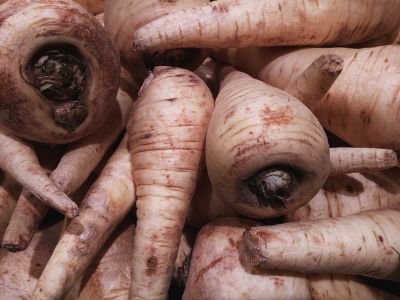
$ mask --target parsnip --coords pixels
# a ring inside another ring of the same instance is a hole
[[[96,131],[108,116],[117,93],[120,69],[120,64],[116,49],[103,28],[92,14],[72,0],[21,0],[10,0],[0,6],[0,63],[0,122],[14,134],[23,138],[49,144],[66,144],[80,139]]]
[[[59,299],[71,288],[87,268],[111,233],[127,214],[134,204],[135,200],[135,192],[131,174],[130,157],[125,138],[117,149],[88,193],[80,207],[81,213],[78,219],[73,219],[64,232],[41,276],[35,289],[32,299]]]
[[[297,273],[265,271],[254,268],[244,262],[239,261],[239,256],[238,247],[242,234],[246,227],[253,226],[259,223],[249,220],[248,219],[222,219],[211,224],[204,226],[197,236],[192,256],[191,264],[188,279],[183,297],[184,300],[205,299],[218,299],[222,300],[241,299],[269,299],[274,300],[285,299],[304,300],[311,299],[307,281],[305,277]]]
[[[133,110],[127,127],[132,161],[133,177],[137,191],[137,223],[132,260],[132,281],[130,291],[130,298],[161,299],[166,298],[173,271],[172,267],[178,251],[179,242],[189,206],[201,171],[201,161],[203,154],[205,137],[209,119],[214,106],[214,101],[210,91],[198,76],[187,70],[168,67],[156,67],[153,72],[143,85],[139,99]]]
[[[385,209],[365,211],[352,215],[330,219],[295,222],[269,226],[254,227],[244,232],[242,241],[244,248],[242,257],[255,266],[271,270],[290,270],[305,273],[330,273],[364,275],[370,277],[400,281],[400,262],[399,258],[400,240],[398,236],[398,229],[400,225],[400,208],[395,209]]]
[[[18,198],[21,191],[22,187],[9,176],[0,171],[0,240],[2,240],[5,231],[7,227],[17,203]]]
[[[282,215],[305,204],[316,194],[323,184],[329,173],[329,149],[325,133],[314,115],[298,100],[286,93],[263,83],[245,74],[227,67],[222,70],[222,80],[219,94],[216,100],[216,107],[209,124],[206,146],[206,164],[211,183],[217,196],[239,213],[250,217],[261,218]]]
[[[140,51],[156,50],[183,47],[223,48],[236,47],[294,45],[319,45],[326,44],[345,45],[377,37],[383,34],[393,32],[399,28],[400,20],[397,13],[400,9],[400,3],[395,0],[381,0],[359,1],[355,0],[341,1],[322,0],[314,1],[272,0],[219,0],[209,4],[181,10],[159,18],[141,27],[135,32],[134,39],[135,48]]]

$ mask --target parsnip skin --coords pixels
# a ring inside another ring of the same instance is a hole
[[[137,223],[132,260],[132,281],[130,291],[130,299],[166,299],[172,275],[172,266],[176,257],[181,235],[189,206],[201,171],[201,164],[207,127],[214,105],[214,101],[209,90],[199,77],[190,71],[178,68],[164,67],[157,67],[143,85],[139,99],[133,110],[127,127],[132,161],[133,176],[137,191]]]
[[[131,270],[131,249],[133,248],[134,232],[135,227],[133,216],[127,216],[124,220],[111,235],[89,267],[85,271],[84,275],[81,281],[76,283],[72,290],[78,293],[74,295],[69,294],[66,300],[77,300],[104,299],[122,300],[128,298]]]
[[[57,223],[47,225],[36,233],[29,247],[23,252],[15,253],[11,253],[4,249],[0,249],[0,281],[1,299],[31,299],[32,293],[39,277],[49,259],[52,252],[57,243],[59,235],[61,234],[62,222],[58,221]]]
[[[283,215],[309,201],[319,190],[329,173],[329,153],[327,140],[322,128],[311,112],[298,100],[286,93],[263,83],[231,68],[223,68],[220,92],[216,100],[216,107],[210,121],[206,144],[206,164],[212,187],[218,197],[242,215],[255,218],[263,218]]]
[[[135,201],[135,191],[131,174],[130,156],[126,143],[126,139],[124,139],[105,167],[80,206],[81,212],[78,219],[73,219],[64,232],[41,276],[32,297],[33,300],[44,299],[60,299],[72,287],[92,261],[101,247],[116,227],[133,206]]]
[[[396,209],[381,209],[361,212],[353,215],[331,219],[306,221],[253,228],[247,230],[243,235],[242,241],[244,249],[242,257],[253,265],[270,270],[288,270],[306,273],[331,273],[363,275],[369,277],[392,280],[398,282],[400,281],[400,263],[399,258],[400,240],[397,233],[400,225],[400,211]]]
[[[363,172],[384,170],[399,166],[399,164],[396,153],[394,151],[386,149],[367,148],[338,147],[330,149],[330,163],[331,167],[330,172],[330,176],[358,172]]]
[[[247,226],[255,226],[257,223],[253,221],[242,219],[236,219],[230,218],[217,221],[203,227],[197,236],[192,256],[191,265],[185,291],[182,299],[186,300],[205,299],[218,299],[222,300],[243,299],[269,299],[274,300],[285,299],[293,299],[304,300],[311,299],[306,278],[297,273],[263,271],[252,267],[239,260],[239,255],[238,248],[242,234]]]
[[[322,188],[314,198],[305,205],[287,215],[287,220],[292,221],[324,219],[349,215],[363,211],[384,208],[391,208],[400,204],[400,189],[399,185],[400,179],[400,171],[397,167],[390,170],[366,173],[358,173],[329,177]]]
[[[332,53],[344,57],[344,68],[340,75],[316,108],[315,113],[324,127],[337,136],[353,146],[383,148],[396,150],[400,149],[400,134],[397,129],[399,125],[398,108],[400,104],[400,96],[398,92],[400,85],[400,45],[390,45],[381,47],[362,49],[338,48],[264,48],[232,49],[215,52],[211,55],[218,60],[232,65],[256,78],[282,89],[286,89],[312,62],[319,55]]]
[[[56,0],[52,1],[42,0],[31,1],[10,0],[0,7],[0,44],[0,56],[4,61],[0,66],[0,122],[16,135],[26,139],[49,144],[63,144],[72,142],[87,136],[97,130],[110,113],[112,104],[118,89],[120,66],[117,51],[103,28],[91,13],[71,0]]]
[[[221,48],[259,46],[314,45],[328,44],[345,45],[369,39],[394,31],[399,27],[400,23],[397,13],[400,9],[400,4],[397,0],[347,1],[337,1],[325,0],[300,2],[289,0],[218,0],[207,5],[199,6],[192,9],[181,10],[159,18],[137,29],[134,35],[135,48],[139,51],[148,51],[184,47]]]
[[[115,42],[118,48],[121,58],[122,64],[140,81],[146,78],[148,74],[148,67],[154,68],[155,65],[168,65],[190,69],[194,69],[202,63],[207,56],[207,52],[200,49],[176,49],[171,51],[149,52],[144,58],[142,53],[133,51],[132,47],[133,43],[133,32],[138,28],[161,16],[166,15],[175,11],[200,5],[209,3],[209,0],[176,0],[172,1],[154,0],[107,0],[105,10],[105,26],[110,36]]]

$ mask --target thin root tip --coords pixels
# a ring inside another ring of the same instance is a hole
[[[69,207],[65,213],[65,216],[72,219],[72,218],[76,218],[75,217],[79,216],[79,210],[78,206],[74,203],[75,204],[70,207],[70,209]]]
[[[325,72],[333,75],[340,74],[340,73],[343,69],[344,60],[339,56],[337,55],[331,54],[327,54],[329,55],[323,55],[319,58],[323,60],[323,62],[324,62],[321,69]]]

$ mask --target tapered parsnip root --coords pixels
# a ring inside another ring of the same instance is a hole
[[[317,45],[328,44],[345,45],[372,38],[391,32],[398,28],[400,23],[397,13],[400,8],[400,4],[397,0],[349,1],[334,1],[326,0],[299,2],[287,0],[219,0],[209,4],[181,10],[159,18],[141,27],[135,32],[134,39],[135,48],[140,51],[166,49],[184,47],[223,48],[236,47],[294,45]]]
[[[177,255],[179,243],[187,213],[201,170],[201,161],[203,154],[207,126],[213,109],[214,103],[211,93],[205,84],[199,77],[190,71],[178,68],[164,67],[157,67],[143,85],[139,99],[133,110],[127,126],[132,160],[133,177],[137,191],[137,223],[132,261],[132,281],[130,291],[130,297],[134,298],[157,299],[165,299],[172,276],[172,266]]]
[[[363,211],[384,208],[391,208],[400,204],[400,170],[397,168],[385,171],[365,173],[356,173],[329,177],[322,188],[312,200],[300,208],[288,214],[287,221],[293,221],[323,219],[344,216],[354,214]]]
[[[70,143],[89,135],[99,128],[110,113],[113,101],[118,89],[120,67],[117,51],[105,31],[92,14],[71,0],[58,0],[50,1],[44,0],[30,1],[10,0],[0,7],[0,44],[0,56],[3,61],[0,65],[0,122],[15,134],[26,139],[52,144]]]
[[[127,299],[129,291],[130,278],[131,274],[131,251],[133,247],[134,231],[135,227],[132,216],[127,216],[121,224],[116,229],[101,249],[89,267],[85,271],[82,280],[77,282],[68,295],[64,300],[79,300],[102,299]]]
[[[129,111],[133,101],[131,97],[121,88],[117,95],[117,105],[113,105],[113,110],[107,121],[104,123],[98,131],[87,137],[68,146],[64,155],[50,176],[59,189],[69,195],[73,195],[87,179],[91,173],[99,163],[107,150],[116,139],[126,124]],[[24,250],[28,245],[39,225],[45,216],[49,207],[37,199],[30,193],[24,192],[18,202],[3,241],[3,247],[11,247],[15,250]]]
[[[284,90],[301,101],[312,111],[314,110],[318,103],[323,97],[332,85],[333,83],[340,74],[343,68],[343,59],[336,55],[322,55],[318,58]]]
[[[276,300],[283,299],[311,299],[306,278],[298,274],[286,272],[273,272],[260,270],[252,267],[244,262],[239,261],[239,247],[242,234],[246,227],[255,226],[257,223],[253,221],[242,219],[222,219],[211,224],[204,226],[197,236],[192,256],[190,271],[183,298],[184,300],[195,299],[219,299],[223,300],[238,299],[272,299]]]
[[[271,226],[254,227],[244,232],[242,242],[244,247],[243,258],[249,261],[252,265],[271,270],[289,270],[307,273],[324,273],[355,274],[396,281],[400,281],[400,262],[399,258],[400,240],[398,236],[398,229],[400,225],[400,209],[381,209],[367,211],[348,216],[324,220],[316,220],[282,224]]]
[[[38,279],[51,255],[52,252],[57,243],[62,227],[62,221],[59,220],[58,222],[49,224],[40,229],[35,235],[29,247],[23,252],[15,253],[11,253],[2,248],[0,251],[0,281],[1,299],[31,299],[32,294]]]
[[[10,220],[17,203],[18,198],[22,188],[17,182],[7,175],[0,171],[0,240],[3,239],[3,236],[6,229]]]
[[[7,174],[13,178],[25,188],[42,201],[69,217],[72,218],[79,214],[79,210],[76,204],[63,193],[59,190],[40,165],[37,157],[32,147],[29,143],[11,135],[7,132],[0,129],[0,168],[4,170]]]
[[[105,0],[73,0],[80,4],[86,8],[95,15],[100,13],[104,11],[104,4]]]
[[[281,89],[285,89],[319,56],[323,54],[336,54],[344,57],[344,66],[343,70],[326,95],[319,103],[315,111],[316,115],[324,127],[337,136],[353,146],[382,148],[400,150],[400,141],[398,108],[400,104],[400,45],[361,49],[331,48],[288,49],[284,48],[264,48],[232,49],[213,54],[219,60],[234,66],[250,75]]]
[[[394,151],[386,149],[364,148],[344,148],[338,147],[330,149],[330,162],[331,166],[330,175],[332,176],[349,173],[360,172],[384,170],[398,166],[398,161],[396,153]]]
[[[32,299],[60,299],[74,284],[84,272],[112,232],[132,207],[135,199],[133,181],[131,175],[130,155],[126,143],[126,139],[124,139],[90,190],[80,207],[81,212],[78,219],[73,219],[64,232],[41,276],[34,292]]]
[[[217,196],[239,213],[250,217],[261,218],[282,215],[308,202],[319,190],[329,173],[329,151],[326,136],[318,121],[308,109],[298,100],[286,93],[263,83],[231,68],[227,67],[222,70],[221,90],[216,100],[216,107],[211,119],[207,133],[206,162],[211,183]]]
[[[133,51],[132,47],[133,43],[133,34],[135,30],[155,19],[181,9],[209,3],[209,0],[177,0],[173,1],[151,0],[114,0],[112,1],[107,1],[105,9],[105,26],[111,37],[116,43],[120,54],[123,65],[137,78],[144,79],[148,73],[147,68],[153,69],[156,65],[168,65],[178,67],[183,67],[189,69],[193,69],[200,65],[207,56],[207,51],[195,48],[189,49],[174,49],[167,51],[148,52],[144,55],[139,52]]]

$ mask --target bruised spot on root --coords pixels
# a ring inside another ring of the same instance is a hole
[[[231,238],[229,238],[229,242],[232,247],[235,247],[236,246],[235,241]]]
[[[214,10],[212,11],[219,14],[224,13],[228,13],[229,11],[229,6],[226,4],[218,4],[214,6],[213,6],[212,10]]]
[[[156,257],[152,256],[151,256],[147,259],[146,266],[146,273],[148,276],[152,276],[156,274],[157,269],[158,265],[158,261]]]
[[[195,282],[195,283],[207,272],[216,265],[223,260],[223,257],[220,257],[214,260],[209,264],[205,267],[201,269],[196,277]]]

